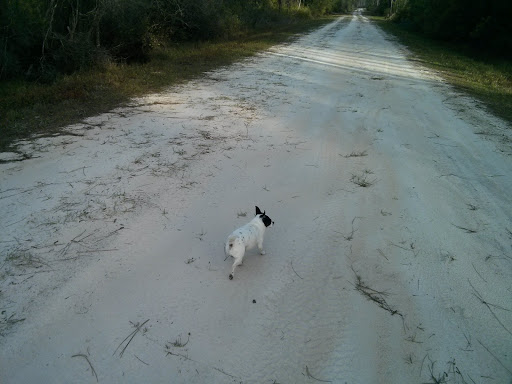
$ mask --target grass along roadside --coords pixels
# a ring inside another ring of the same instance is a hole
[[[372,21],[384,31],[394,36],[413,53],[412,59],[418,61],[424,66],[434,69],[450,84],[481,101],[490,111],[512,124],[512,61],[503,59],[478,57],[475,53],[457,45],[435,41],[407,30],[381,17],[369,17]]]
[[[0,83],[0,151],[15,151],[15,141],[37,135],[41,136],[58,134],[63,127],[79,122],[87,117],[108,111],[127,102],[130,98],[161,91],[166,88],[197,77],[206,71],[227,65],[267,49],[273,45],[289,41],[298,35],[319,27],[335,19],[332,16],[313,20],[306,20],[274,27],[269,31],[253,33],[231,41],[188,43],[154,49],[147,63],[130,65],[115,63],[107,63],[101,67],[61,77],[55,83],[48,85],[24,81],[13,81]]]

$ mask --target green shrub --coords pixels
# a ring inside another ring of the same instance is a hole
[[[415,28],[426,35],[436,39],[472,45],[482,51],[491,52],[500,56],[512,57],[512,25],[508,19],[512,13],[512,3],[508,0],[491,0],[487,1],[473,0],[408,0],[407,18],[411,21]]]
[[[293,12],[294,17],[299,20],[309,20],[313,18],[313,16],[311,10],[307,7],[300,7],[302,8],[295,9]]]

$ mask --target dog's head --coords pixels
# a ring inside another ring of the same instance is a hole
[[[261,211],[256,205],[256,216],[259,216],[262,221],[266,227],[268,227],[273,226],[274,222],[270,219],[270,217],[265,214],[265,211],[261,212]]]

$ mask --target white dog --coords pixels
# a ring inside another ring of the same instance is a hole
[[[272,226],[274,223],[269,217],[256,206],[256,216],[248,223],[232,232],[226,241],[225,250],[226,255],[231,256],[235,259],[229,279],[233,279],[235,269],[237,266],[242,264],[244,255],[246,250],[253,248],[257,245],[261,255],[264,255],[263,244],[264,233],[266,228]]]

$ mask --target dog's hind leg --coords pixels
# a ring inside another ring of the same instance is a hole
[[[262,240],[258,242],[258,248],[260,252],[261,255],[265,255],[266,253],[263,249],[263,240]]]
[[[243,256],[239,258],[235,258],[235,262],[233,263],[232,270],[231,274],[229,275],[229,279],[232,280],[234,276],[234,272],[236,267],[242,264],[243,260]]]

